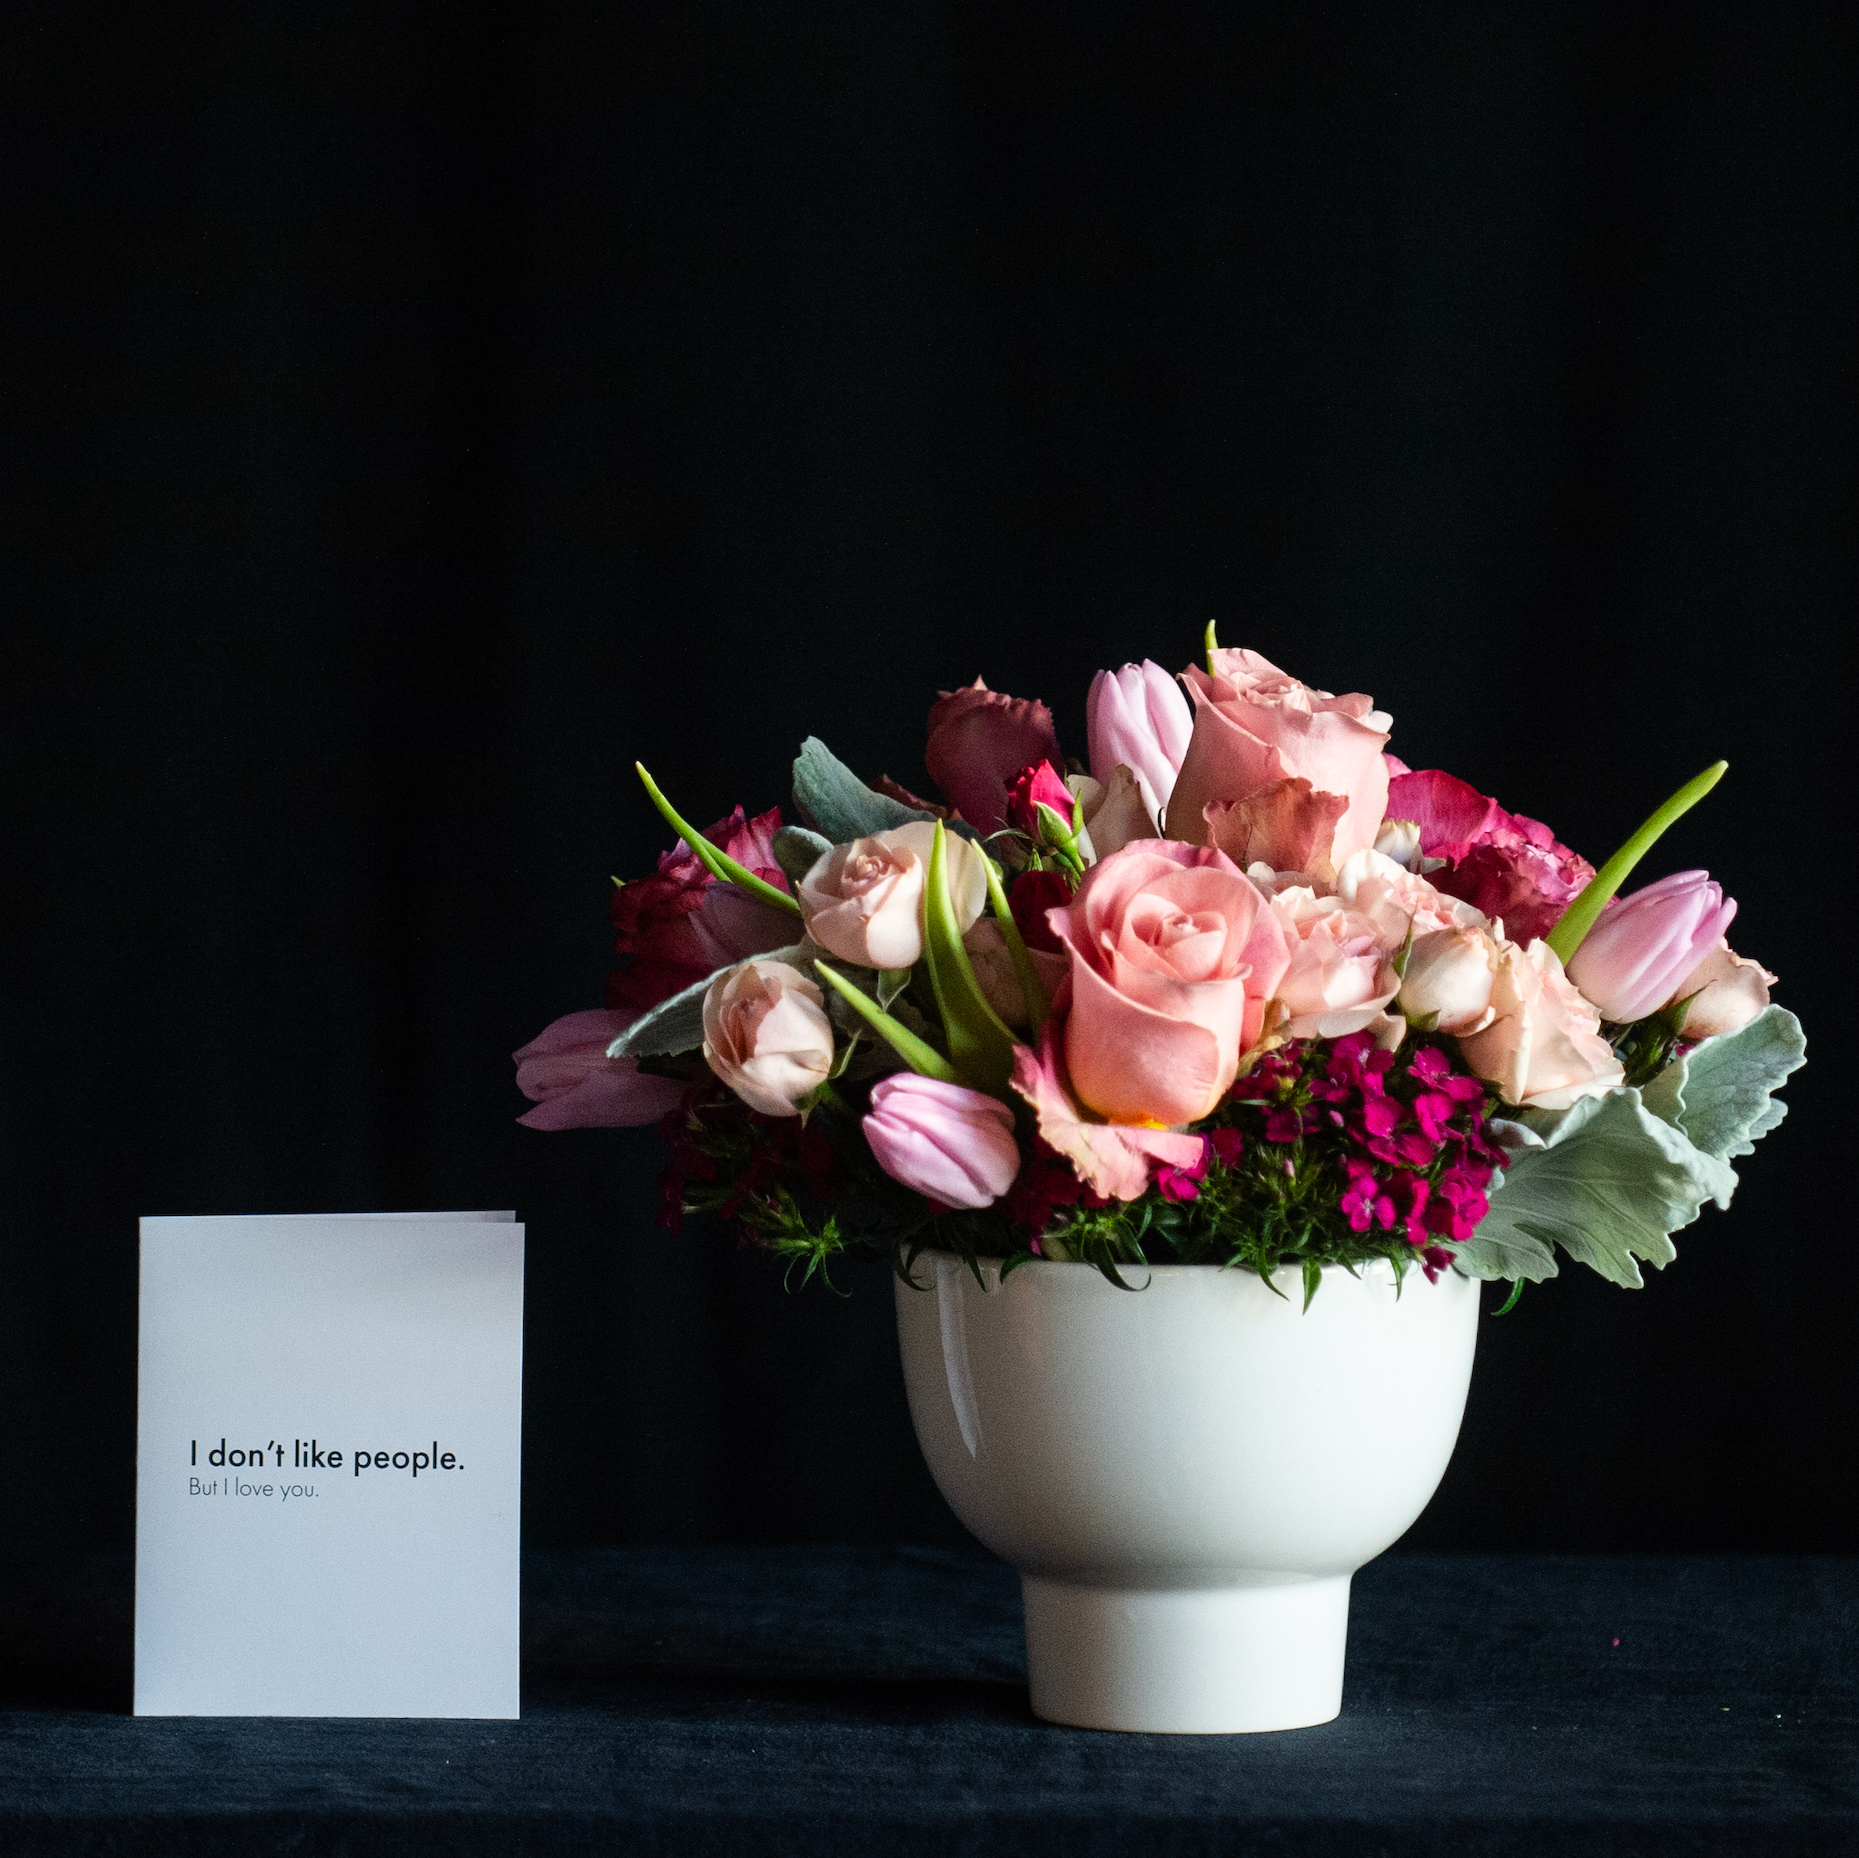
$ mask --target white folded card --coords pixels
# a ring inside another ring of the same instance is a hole
[[[477,1214],[151,1218],[142,1219],[134,1703],[136,1714],[516,1718],[519,1709],[519,1539],[523,1229],[507,1211]]]

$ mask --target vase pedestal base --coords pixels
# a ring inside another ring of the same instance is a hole
[[[1152,1588],[1080,1585],[1026,1574],[1023,1585],[1031,1703],[1035,1715],[1053,1722],[1096,1729],[1183,1734],[1264,1732],[1310,1726],[1333,1720],[1340,1712],[1350,1584],[1348,1576],[1265,1584]]]

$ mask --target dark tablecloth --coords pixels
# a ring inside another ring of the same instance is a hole
[[[1344,1712],[1335,1724],[1283,1734],[1225,1738],[1128,1736],[1053,1728],[1028,1714],[1016,1580],[1001,1565],[936,1550],[804,1547],[605,1551],[528,1557],[525,1572],[523,1719],[517,1723],[130,1718],[130,1569],[124,1559],[9,1569],[0,1601],[0,1854],[498,1854],[991,1854],[1508,1854],[1859,1853],[1859,1562],[1843,1560],[1390,1556],[1357,1577]]]

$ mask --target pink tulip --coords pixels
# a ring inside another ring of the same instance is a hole
[[[1719,942],[1737,909],[1702,869],[1674,874],[1621,899],[1603,914],[1568,964],[1568,976],[1609,1022],[1627,1025],[1660,1009]]]
[[[904,1072],[888,1076],[873,1087],[862,1129],[878,1164],[894,1179],[943,1207],[977,1209],[991,1204],[1008,1190],[1019,1172],[1020,1162],[1012,1111],[1002,1101],[961,1085]]]
[[[517,1119],[527,1127],[549,1130],[583,1127],[637,1126],[654,1123],[679,1105],[685,1087],[673,1080],[640,1073],[635,1058],[609,1059],[606,1048],[640,1016],[637,1010],[589,1010],[561,1017],[514,1055],[518,1066],[517,1085],[537,1106]]]
[[[1153,821],[1161,820],[1192,735],[1192,712],[1177,680],[1152,660],[1125,665],[1115,672],[1100,671],[1093,679],[1087,699],[1087,738],[1092,776],[1108,786],[1119,764],[1134,772]]]

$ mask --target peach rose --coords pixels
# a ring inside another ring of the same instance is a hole
[[[1071,1000],[1064,1030],[1064,1058],[1073,1088],[1085,1106],[1115,1122],[1172,1125],[1198,1120],[1214,1108],[1236,1077],[1240,1057],[1259,1037],[1266,1003],[1277,990],[1290,959],[1283,930],[1259,889],[1221,852],[1148,839],[1134,843],[1090,868],[1071,904],[1048,911],[1050,926],[1070,952]]]
[[[1390,775],[1382,754],[1392,720],[1360,692],[1340,697],[1309,688],[1248,649],[1215,651],[1212,675],[1191,667],[1185,674],[1195,711],[1189,745],[1168,804],[1168,835],[1196,845],[1211,842],[1207,807],[1253,803],[1246,818],[1226,821],[1226,839],[1260,834],[1260,847],[1242,853],[1284,867],[1264,846],[1265,835],[1323,840],[1313,853],[1308,847],[1297,868],[1339,866],[1350,854],[1373,847],[1384,816]]]
[[[1491,1002],[1501,947],[1482,927],[1458,926],[1417,935],[1409,952],[1399,991],[1399,1010],[1410,1020],[1424,1021],[1433,1029],[1462,1038],[1484,1029],[1496,1016]]]
[[[1369,850],[1355,853],[1336,874],[1335,893],[1346,906],[1373,921],[1387,945],[1398,950],[1406,940],[1410,926],[1416,938],[1436,930],[1455,927],[1486,928],[1486,917],[1472,905],[1439,892],[1427,879],[1406,869],[1378,851]]]
[[[1770,990],[1778,978],[1753,961],[1735,954],[1723,939],[1676,989],[1674,1000],[1691,999],[1681,1031],[1685,1040],[1696,1041],[1741,1029],[1770,1004]]]
[[[1270,906],[1286,934],[1290,963],[1276,993],[1290,1018],[1282,1030],[1289,1038],[1337,1037],[1369,1027],[1394,997],[1398,986],[1390,946],[1371,919],[1353,912],[1336,897],[1319,897],[1311,887],[1291,886],[1276,891]]]
[[[1565,977],[1560,962],[1544,940],[1525,945],[1501,943],[1490,1001],[1495,1016],[1481,1031],[1459,1038],[1461,1054],[1474,1073],[1495,1084],[1507,1103],[1545,1109],[1565,1109],[1584,1097],[1601,1095],[1624,1082],[1624,1068],[1601,1033],[1599,1013]]]
[[[823,949],[845,961],[870,968],[897,969],[912,967],[923,953],[922,913],[924,888],[935,829],[933,823],[917,822],[834,847],[821,855],[801,880],[796,892],[809,935]],[[965,930],[979,917],[988,895],[984,857],[970,841],[951,831],[945,837],[951,895],[959,928]]]
[[[778,1118],[796,1115],[800,1101],[829,1077],[835,1042],[819,985],[784,962],[753,958],[718,976],[704,995],[704,1056],[712,1071],[753,1109]]]

